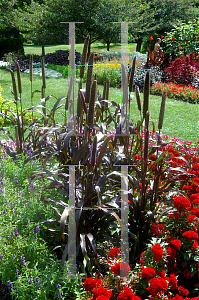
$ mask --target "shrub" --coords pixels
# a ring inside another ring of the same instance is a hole
[[[159,82],[151,86],[151,94],[158,95],[162,95],[162,94],[164,90],[167,92],[167,96],[170,98],[176,98],[181,100],[188,101],[192,103],[196,103],[199,102],[199,89],[194,88],[190,85],[188,86],[184,86],[178,85],[174,83],[170,82],[171,83],[165,83]]]
[[[115,59],[121,59],[121,52],[116,52],[104,51],[99,54],[99,56],[103,59],[108,59],[109,61]],[[132,60],[136,55],[136,60],[140,62],[142,65],[142,63],[146,63],[147,59],[147,55],[139,52],[133,52],[135,53],[130,52],[128,55],[129,59]]]
[[[69,63],[69,50],[63,51],[65,50],[59,50],[53,53],[50,53],[45,56],[45,63],[53,64],[58,65],[68,65]],[[76,52],[76,58],[75,56],[76,64],[80,62],[81,62],[81,54],[78,52]]]
[[[24,54],[23,41],[24,40],[20,37],[21,38],[11,38],[1,37],[0,40],[0,57],[3,57],[5,53],[11,52],[15,52],[20,54]]]
[[[68,76],[68,72],[69,68],[68,65],[66,66],[57,65],[53,64],[47,64],[47,68],[50,69],[54,70],[62,74],[62,75],[67,77]],[[76,67],[76,76],[80,75],[79,74],[79,69],[80,68]]]
[[[99,64],[94,65],[93,69],[93,73],[94,75],[97,74],[97,82],[98,84],[102,84],[109,79],[110,85],[115,87],[119,85],[120,84],[121,76],[121,66],[118,62],[117,60],[112,61],[112,63],[111,63],[106,59],[107,60],[103,60],[103,62]],[[87,71],[85,73],[84,79],[86,82]]]
[[[164,70],[164,81],[167,82],[173,82],[178,84],[189,85],[193,85],[196,87],[198,87],[197,81],[195,80],[199,75],[199,56],[196,57],[194,52],[192,52],[185,56],[182,55],[174,60],[169,67]]]
[[[4,60],[8,61],[10,64],[9,68],[10,68],[14,71],[16,71],[16,62],[17,60],[20,68],[20,71],[23,72],[27,69],[29,69],[29,65],[30,55],[19,55],[12,53],[8,53],[8,54],[4,56]],[[45,64],[57,65],[62,66],[68,66],[69,64],[69,51],[68,51],[59,50],[54,53],[50,53],[45,56]],[[33,55],[33,66],[36,67],[41,67],[41,59],[42,57],[38,55]],[[76,52],[76,64],[78,64],[81,60],[81,54],[78,52]],[[66,67],[64,71],[65,75],[66,73]],[[53,70],[55,70],[61,73],[63,73],[55,69]]]
[[[192,21],[190,21],[186,24],[180,21],[177,22],[172,30],[165,33],[164,42],[166,50],[166,53],[172,53],[177,56],[179,57],[181,55],[185,55],[193,51],[193,52],[198,53],[199,48],[198,37],[198,33],[199,27],[198,20],[197,18]]]
[[[142,90],[144,85],[145,76],[147,69],[145,69],[142,65],[141,67],[137,67],[135,71],[134,80],[134,85],[140,86],[139,87],[139,89]],[[150,70],[150,76],[151,84],[154,84],[162,80],[163,71],[161,71],[159,67],[155,66],[157,67],[151,67]]]

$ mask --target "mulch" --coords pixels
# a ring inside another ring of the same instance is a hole
[[[0,282],[0,300],[12,300],[16,299],[14,298],[10,295],[10,291],[8,286],[6,285],[1,281]]]

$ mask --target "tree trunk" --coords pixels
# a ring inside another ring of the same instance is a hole
[[[110,41],[107,41],[107,51],[109,51],[110,45]]]
[[[137,40],[136,51],[139,52],[140,52],[142,43],[143,42],[143,38],[141,37]]]
[[[42,41],[42,57],[45,57],[45,48],[44,41]]]
[[[88,50],[87,59],[88,59],[90,55],[91,45],[91,33],[89,31],[90,39],[88,46]]]

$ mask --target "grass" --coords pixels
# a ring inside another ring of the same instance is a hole
[[[162,133],[170,137],[175,136],[180,140],[187,140],[191,142],[195,142],[198,141],[199,133],[199,122],[198,118],[199,112],[199,104],[192,104],[185,102],[168,98],[166,102],[166,107]],[[52,95],[58,98],[67,95],[68,87],[68,80],[63,78],[55,79],[57,78],[48,78],[47,80],[46,96]],[[9,72],[5,70],[0,70],[0,80],[3,91],[2,93],[3,99],[13,100],[13,97],[10,91],[10,87],[12,86],[11,76]],[[157,131],[158,120],[161,101],[161,96],[150,95],[150,102],[149,109],[151,112],[151,121],[153,121]],[[30,97],[30,86],[29,75],[22,73],[21,75],[23,92],[22,94],[23,106],[27,108],[31,106]],[[139,120],[139,114],[135,97],[135,94],[131,104],[130,114],[134,124]],[[119,89],[114,88],[110,88],[110,100],[119,102],[121,97],[121,93]],[[33,76],[33,90],[41,90],[42,80],[39,76]],[[39,93],[35,93],[33,100],[34,105],[39,105],[41,94]],[[52,109],[53,106],[56,100],[55,98],[50,98],[47,103],[47,108]],[[98,85],[98,89],[102,95],[103,87],[104,86]],[[59,122],[61,117],[59,114]]]
[[[25,54],[33,54],[42,55],[42,48],[41,46],[29,45],[24,45],[24,48]],[[69,45],[45,45],[45,54],[52,53],[58,50],[67,50],[69,49]],[[106,45],[100,42],[96,42],[96,43],[91,44],[91,52],[96,52],[98,53],[103,51],[106,50]],[[121,44],[110,44],[110,51],[120,52],[121,50]],[[135,52],[136,50],[136,43],[131,43],[133,44],[129,44],[129,52]],[[76,51],[82,53],[83,49],[83,43],[81,44],[76,44]]]

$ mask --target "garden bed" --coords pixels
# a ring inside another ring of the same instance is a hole
[[[119,117],[122,113],[121,102],[109,99],[110,83],[107,78],[100,96],[92,67],[86,73],[86,95],[80,87],[76,103],[77,117],[74,132],[68,124],[68,112],[71,112],[71,101],[66,102],[66,97],[55,98],[52,108],[48,110],[46,104],[50,97],[45,97],[46,81],[43,65],[42,80],[42,97],[40,106],[33,110],[42,116],[36,119],[32,113],[26,120],[23,111],[24,101],[19,101],[15,79],[15,74],[11,72],[16,111],[11,112],[16,134],[13,136],[3,128],[4,132],[11,139],[1,141],[0,180],[0,214],[1,224],[0,275],[3,282],[11,288],[11,295],[19,298],[52,299],[73,299],[114,300],[131,299],[180,300],[187,296],[195,300],[199,292],[198,275],[199,248],[198,244],[199,202],[199,144],[172,138],[161,133],[165,119],[166,92],[154,107],[158,115],[156,125],[150,118],[149,106],[150,72],[146,69],[144,75],[143,103],[138,89],[135,94],[137,109],[137,120],[130,118],[129,136],[121,133],[122,123]],[[67,255],[69,238],[68,228],[75,231],[76,248],[71,252],[76,255],[75,276],[71,279],[71,265]],[[130,74],[128,93],[133,90],[134,60]],[[22,93],[20,71],[17,67],[19,97]],[[94,64],[94,53],[89,56],[89,66]],[[79,85],[85,76],[81,68]],[[128,210],[126,222],[122,204]],[[8,118],[7,109],[0,114]],[[124,232],[128,232],[128,243],[124,236]],[[120,240],[124,240],[120,252]],[[67,94],[70,100],[71,87]],[[97,79],[101,74],[97,69]],[[72,197],[75,204],[71,207]],[[59,109],[63,118],[62,122]],[[193,114],[191,120],[193,124]]]

